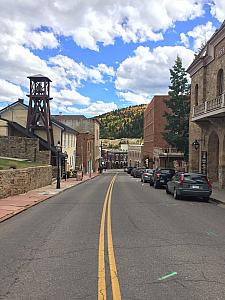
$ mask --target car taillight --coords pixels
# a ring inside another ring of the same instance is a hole
[[[181,187],[183,183],[184,179],[184,175],[181,175],[181,180],[179,182],[179,186]]]
[[[147,176],[148,176],[148,173],[145,173],[142,175]]]
[[[209,179],[206,177],[206,178],[208,185],[209,188],[212,188],[212,185]]]
[[[160,173],[157,173],[156,176],[159,177],[160,177]]]

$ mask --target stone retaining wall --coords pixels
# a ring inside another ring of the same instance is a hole
[[[5,157],[10,157],[14,158],[27,159],[31,161],[36,161],[45,164],[50,164],[50,151],[39,151],[39,142],[38,138],[29,138],[23,137],[11,136],[9,137],[0,137],[0,156]]]
[[[18,169],[0,170],[0,198],[3,198],[24,193],[28,191],[48,185],[52,183],[52,166],[40,166],[38,167],[31,167],[23,169]]]

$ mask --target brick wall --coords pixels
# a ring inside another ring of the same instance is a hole
[[[165,129],[166,121],[165,117],[163,116],[166,111],[168,111],[168,108],[166,107],[165,100],[169,100],[169,96],[165,95],[166,96],[160,95],[162,96],[154,96],[152,100],[148,106],[147,107],[144,113],[144,138],[143,157],[148,157],[153,160],[153,153],[154,147],[159,147],[164,148],[169,146],[163,138],[162,133]]]
[[[39,142],[37,138],[29,138],[23,137],[12,136],[8,137],[0,137],[0,156],[7,157],[26,159],[27,159],[31,161],[36,161],[45,164],[50,164],[50,151],[39,151]]]
[[[0,198],[4,198],[10,196],[21,194],[31,190],[51,184],[52,180],[52,166],[41,166],[39,167],[31,167],[24,169],[20,169],[0,170]]]

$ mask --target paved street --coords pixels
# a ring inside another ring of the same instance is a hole
[[[122,172],[108,172],[90,181],[86,182],[35,206],[12,218],[0,224],[0,299],[107,299],[112,299],[112,293],[115,300],[124,299],[140,300],[151,299],[155,300],[160,299],[225,299],[225,207],[198,201],[174,200],[172,196],[166,195],[165,190],[157,190]]]

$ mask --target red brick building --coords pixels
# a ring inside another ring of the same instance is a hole
[[[94,171],[93,169],[94,149],[94,135],[88,132],[84,133],[79,133],[77,137],[77,142],[76,155],[77,153],[76,160],[76,166],[85,173],[89,173]]]
[[[163,132],[166,124],[166,120],[163,115],[168,109],[164,101],[169,99],[169,95],[161,95],[159,96],[154,96],[152,100],[148,105],[144,113],[144,135],[143,158],[144,160],[148,159],[149,166],[152,167],[154,158],[154,148],[162,148],[164,149],[169,147],[169,146],[162,136],[162,132]]]
[[[165,101],[169,99],[169,95],[161,95],[159,96],[154,96],[152,100],[147,107],[144,113],[144,145],[142,149],[142,158],[145,164],[152,168],[163,167],[172,167],[178,170],[184,170],[183,161],[183,154],[170,146],[168,144],[163,138],[162,133],[164,132],[167,120],[164,116],[165,112],[169,111],[165,103]]]

